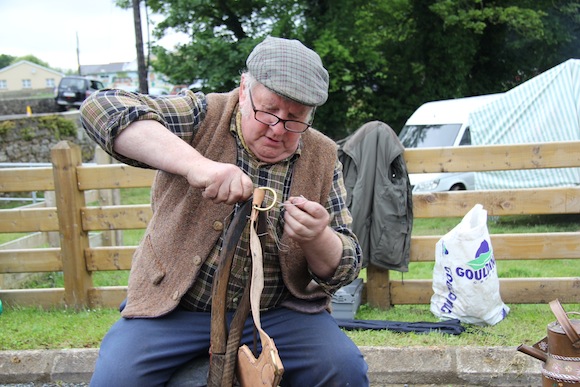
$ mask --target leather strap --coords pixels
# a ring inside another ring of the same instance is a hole
[[[239,348],[238,355],[238,365],[237,370],[238,380],[242,387],[269,386],[271,387],[279,385],[284,369],[276,347],[273,341],[261,327],[260,316],[260,303],[262,291],[264,287],[263,262],[262,248],[259,236],[256,230],[256,223],[258,220],[258,213],[263,214],[271,207],[265,208],[260,207],[264,197],[264,191],[254,191],[253,207],[250,222],[250,250],[252,257],[252,276],[250,282],[250,298],[251,308],[255,329],[259,332],[262,349],[261,354],[256,358],[246,345]],[[266,224],[263,220],[259,224]]]
[[[567,315],[558,299],[557,299],[550,302],[549,304],[552,310],[555,315],[558,322],[563,329],[565,333],[572,343],[574,348],[580,348],[580,337],[578,333],[574,328],[571,323]]]
[[[262,340],[264,339],[265,332],[261,329],[260,314],[260,302],[261,296],[264,286],[263,263],[262,247],[255,227],[258,215],[256,208],[252,210],[250,225],[250,249],[252,256],[252,275],[250,287],[250,302],[252,315],[254,324],[258,331]]]

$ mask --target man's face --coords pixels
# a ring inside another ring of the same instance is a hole
[[[260,122],[255,119],[249,94],[245,92],[245,85],[242,81],[239,98],[242,111],[241,129],[247,146],[259,160],[269,163],[275,163],[284,159],[294,153],[298,146],[301,134],[287,131],[281,121],[272,126]],[[252,98],[255,108],[275,115],[281,119],[307,122],[311,108],[280,96],[260,84],[256,84],[251,93]]]

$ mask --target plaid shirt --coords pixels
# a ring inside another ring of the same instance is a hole
[[[83,112],[83,124],[91,137],[110,153],[122,161],[131,165],[147,167],[140,163],[115,154],[112,149],[113,137],[120,132],[134,120],[145,119],[154,119],[162,123],[175,134],[189,142],[197,130],[204,116],[206,104],[205,96],[201,93],[195,94],[189,92],[184,95],[170,98],[160,98],[141,96],[140,101],[136,101],[134,96],[118,91],[106,91],[96,100],[99,102],[93,110]],[[340,263],[333,276],[328,279],[320,279],[311,273],[313,279],[322,286],[327,293],[332,294],[345,283],[355,278],[360,268],[361,252],[358,242],[350,227],[352,219],[345,202],[346,194],[343,181],[341,164],[337,161],[330,194],[325,206],[330,215],[331,226],[343,242],[343,253]],[[231,120],[231,133],[236,139],[238,150],[237,164],[253,181],[255,186],[266,186],[275,190],[280,202],[288,199],[294,163],[299,159],[302,148],[301,142],[295,153],[286,159],[274,164],[263,163],[255,158],[240,139],[239,112]],[[262,238],[264,266],[264,288],[261,300],[261,309],[268,309],[279,305],[290,296],[283,281],[277,252],[285,247],[279,245],[284,227],[284,210],[278,204],[268,212],[267,226],[268,232]],[[193,285],[181,300],[181,305],[188,310],[203,311],[211,311],[211,292],[213,277],[219,258],[223,239],[220,238],[205,261]],[[245,285],[251,273],[251,261],[249,253],[249,230],[247,226],[235,251],[228,289],[227,304],[228,310],[235,310],[244,290]],[[112,116],[105,119],[103,112],[114,110],[118,105],[135,106],[112,120]],[[272,198],[267,190],[265,202],[270,203]],[[149,107],[144,106],[144,101]]]

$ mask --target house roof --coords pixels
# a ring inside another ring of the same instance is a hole
[[[62,77],[64,74],[60,72],[44,66],[39,65],[35,63],[26,60],[22,60],[5,67],[0,69],[0,73],[2,73],[14,68],[21,66],[25,64],[40,69],[53,73]]]
[[[81,65],[80,70],[81,74],[86,75],[96,75],[102,73],[114,73],[126,71],[137,71],[136,67],[134,66],[134,62],[117,62],[115,63],[104,64],[88,65]]]

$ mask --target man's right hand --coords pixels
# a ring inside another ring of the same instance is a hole
[[[221,163],[205,158],[195,149],[162,126],[159,122],[152,120],[140,120],[132,123],[117,136],[114,143],[115,151],[128,157],[145,163],[154,168],[185,177],[191,186],[203,190],[203,197],[217,203],[233,204],[247,199],[253,194],[253,182],[240,168],[233,164]]]
[[[253,184],[251,179],[237,166],[230,164],[216,162],[208,159],[203,158],[196,163],[195,168],[191,168],[186,175],[188,182],[194,187],[201,188],[203,191],[202,196],[216,204],[220,203],[233,204],[247,199],[253,194]]]

